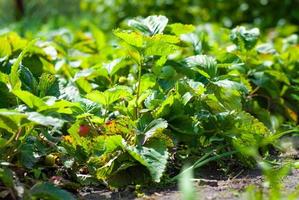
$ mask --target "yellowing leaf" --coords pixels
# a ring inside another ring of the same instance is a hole
[[[293,121],[298,122],[298,117],[295,111],[294,111],[290,108],[289,107],[285,107],[285,110],[287,114]]]
[[[67,135],[62,137],[63,141],[67,142],[71,144],[72,144],[74,140],[73,139],[70,135]]]

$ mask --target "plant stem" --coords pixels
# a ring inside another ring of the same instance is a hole
[[[92,122],[90,117],[88,117],[86,118],[91,127],[95,133],[98,133],[99,132],[97,128],[96,127],[93,122]]]
[[[21,129],[17,129],[19,130],[15,132],[14,131],[11,137],[10,136],[9,141],[8,139],[4,145],[5,146],[9,145],[15,138],[19,133],[20,133]]]
[[[141,62],[138,66],[138,78],[137,83],[138,83],[136,95],[135,108],[135,113],[136,119],[139,118],[139,110],[138,106],[139,108],[138,102],[140,95],[141,79],[142,64]]]
[[[238,152],[236,151],[229,151],[231,152],[227,152],[217,155],[207,158],[212,152],[210,152],[208,153],[197,161],[191,166],[186,169],[182,172],[171,179],[172,181],[177,180],[180,176],[181,178],[182,174],[186,173],[186,171],[195,169],[204,165],[212,161],[220,159],[224,157],[226,157],[234,154]]]

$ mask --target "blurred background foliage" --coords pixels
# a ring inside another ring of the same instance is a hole
[[[278,25],[291,24],[299,24],[299,0],[146,0],[142,1],[138,0],[0,0],[0,25],[3,27],[13,24],[27,30],[38,29],[43,24],[47,23],[48,26],[56,28],[70,24],[73,26],[79,25],[86,20],[91,21],[96,24],[104,30],[110,30],[120,25],[125,19],[140,16],[147,16],[153,14],[161,14],[167,16],[171,22],[180,22],[190,24],[199,24],[203,22],[216,22],[228,27],[233,27],[240,24],[252,24],[261,28],[273,27]],[[21,20],[23,23],[12,23]],[[23,4],[20,8],[21,3]]]

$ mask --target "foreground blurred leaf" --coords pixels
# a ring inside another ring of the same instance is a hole
[[[43,199],[60,200],[75,200],[75,198],[70,193],[65,191],[65,190],[60,189],[49,183],[36,183],[30,190],[30,195],[35,198],[39,199]]]
[[[193,179],[193,170],[187,170],[185,171],[185,169],[188,169],[188,166],[185,166],[182,171],[184,172],[180,177],[179,180],[179,189],[181,193],[182,197],[183,200],[195,200],[196,198],[196,194],[192,179]]]

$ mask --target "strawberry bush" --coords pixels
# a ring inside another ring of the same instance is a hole
[[[153,16],[131,19],[125,26],[115,29],[112,36],[104,33],[94,25],[89,24],[84,30],[62,29],[40,34],[33,38],[29,36],[23,37],[14,32],[7,31],[1,32],[0,41],[0,179],[3,183],[0,188],[0,195],[18,197],[27,199],[38,198],[45,195],[54,199],[74,199],[69,193],[53,186],[49,181],[70,190],[87,185],[105,185],[111,188],[119,188],[134,184],[148,184],[172,181],[179,172],[184,163],[191,163],[196,168],[202,166],[202,162],[211,161],[219,168],[230,162],[231,166],[254,167],[258,161],[264,160],[272,162],[275,154],[280,150],[279,139],[285,135],[298,135],[298,97],[299,83],[298,76],[299,64],[298,59],[299,53],[298,36],[292,28],[285,30],[278,29],[262,32],[258,28],[239,26],[229,30],[214,24],[194,26],[189,24],[169,23],[166,16]],[[61,183],[62,177],[68,183]]]

